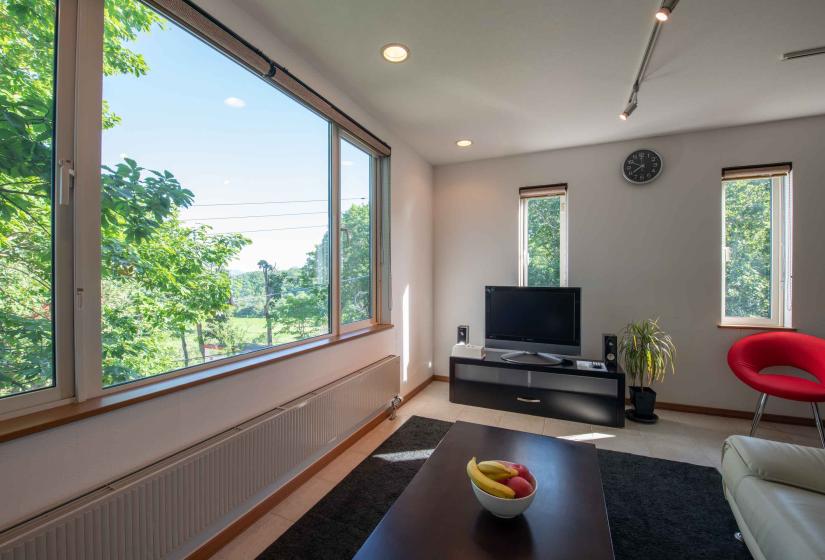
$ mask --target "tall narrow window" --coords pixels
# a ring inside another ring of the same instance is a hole
[[[138,0],[106,0],[102,165],[101,250],[103,386],[113,385],[331,332],[329,306],[330,281],[329,268],[329,123]],[[123,38],[123,26],[107,23],[126,20],[140,31]]]
[[[0,137],[0,398],[55,386],[53,330],[53,159],[56,33],[56,2],[47,0],[24,3],[0,0]]]
[[[790,235],[791,168],[789,163],[749,168],[731,168],[723,170],[722,180],[723,196],[723,245],[722,256],[723,263],[722,324],[778,327],[791,325],[790,289],[791,269]]]
[[[520,189],[520,286],[567,286],[567,261],[566,184],[539,187],[528,187]]]
[[[375,178],[375,157],[343,138],[340,141],[340,160],[341,164],[340,179],[341,206],[340,223],[340,266],[341,324],[350,324],[368,320],[373,316],[373,297],[374,293],[373,280],[373,229],[372,206]]]

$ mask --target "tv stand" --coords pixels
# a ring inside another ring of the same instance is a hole
[[[561,365],[567,362],[570,366],[572,362],[554,354],[536,352],[518,351],[511,351],[500,355],[501,359],[506,362],[518,364],[535,365]]]
[[[514,362],[503,359],[507,352],[488,350],[484,359],[450,357],[450,402],[458,403],[593,424],[617,427],[624,427],[625,387],[625,376],[619,367],[609,367],[604,371],[593,371],[579,368],[576,362],[568,360],[556,365]]]

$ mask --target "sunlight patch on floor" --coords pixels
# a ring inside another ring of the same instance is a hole
[[[560,439],[564,439],[572,441],[576,441],[580,442],[585,441],[592,441],[602,439],[615,437],[614,435],[601,433],[597,432],[592,432],[588,433],[585,433],[566,436],[560,436]]]
[[[398,462],[418,460],[426,460],[433,453],[434,449],[406,451],[392,453],[374,454],[373,457],[389,462]]]

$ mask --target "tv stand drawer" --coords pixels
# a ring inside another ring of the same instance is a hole
[[[490,361],[451,358],[450,379],[450,402],[592,424],[620,427],[624,426],[624,374],[619,372],[606,374],[599,372],[588,374],[568,368],[558,368],[556,372],[544,367],[544,371],[535,371],[534,367],[506,365]]]
[[[612,378],[571,374],[567,373],[551,373],[529,369],[518,369],[491,367],[480,367],[464,364],[457,364],[455,368],[455,380],[472,382],[561,391],[590,393],[607,396],[613,396],[617,394],[619,380]]]

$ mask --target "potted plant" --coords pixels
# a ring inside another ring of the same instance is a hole
[[[663,380],[667,371],[675,372],[675,357],[676,349],[671,337],[660,328],[658,320],[648,319],[628,324],[622,332],[619,347],[619,354],[625,370],[630,379],[630,399],[634,409],[628,409],[626,415],[630,420],[652,423],[659,418],[654,414],[656,393],[651,387],[654,382]]]

